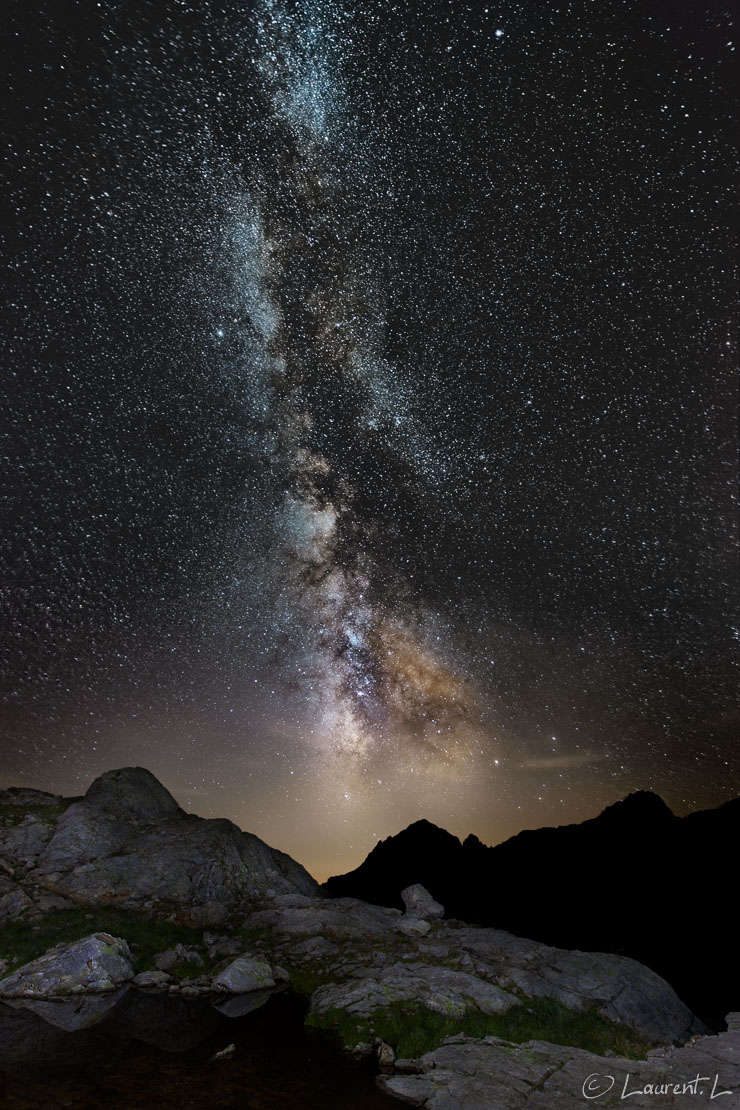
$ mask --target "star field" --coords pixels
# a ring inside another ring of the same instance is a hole
[[[699,4],[497,5],[258,1],[236,4],[136,1],[131,4],[9,6],[6,31],[9,102],[5,237],[5,417],[2,782],[78,794],[105,768],[145,764],[195,813],[230,818],[297,858],[321,878],[356,865],[374,842],[422,816],[493,844],[522,828],[583,819],[633,789],[656,789],[678,813],[719,803],[740,789],[736,744],[737,540],[733,188],[737,171],[731,126],[734,27],[729,13]]]

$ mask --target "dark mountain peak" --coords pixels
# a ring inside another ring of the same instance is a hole
[[[740,841],[740,797],[726,801],[719,808],[692,812],[681,819],[682,833],[684,838],[693,838],[707,849],[713,843],[723,842],[735,845]]]
[[[395,855],[408,852],[425,853],[443,851],[447,853],[461,849],[460,841],[446,830],[425,819],[419,819],[397,833],[379,841],[369,853],[361,868],[369,861],[384,857],[391,853]]]
[[[430,830],[434,832],[442,832],[446,833],[446,830],[425,818],[421,818],[406,827],[406,828],[400,832],[407,832],[411,830],[425,831]]]
[[[460,847],[460,840],[443,828],[425,819],[420,819],[399,832],[395,837],[389,837],[388,841],[400,842],[405,841],[425,841],[438,844],[444,843]]]
[[[615,820],[622,822],[675,820],[674,815],[663,799],[658,795],[650,791],[641,790],[631,793],[623,799],[607,807],[596,820],[602,821],[606,820],[610,821]]]
[[[150,771],[140,767],[127,767],[106,772],[97,778],[90,786],[85,796],[85,801],[95,803],[111,811],[123,811],[144,820],[156,820],[160,818],[180,816],[183,812],[169,792]]]
[[[439,883],[439,877],[457,873],[464,851],[459,839],[444,829],[425,819],[420,819],[394,835],[379,842],[356,870],[345,875],[329,877],[324,887],[331,896],[359,896],[368,901],[402,907],[400,892],[404,887],[417,883],[424,885],[436,899],[443,902],[449,888],[446,879]]]
[[[718,809],[677,817],[658,794],[640,790],[605,808],[600,815],[576,824],[525,830],[490,848],[472,833],[462,842],[445,830],[423,819],[381,842],[355,871],[328,880],[324,887],[332,897],[347,896],[403,910],[402,889],[420,882],[445,909],[447,917],[494,928],[561,948],[624,954],[643,962],[674,983],[698,1011],[717,1016],[738,1008],[738,987],[728,970],[736,946],[731,915],[716,912],[720,892],[727,888],[727,859],[740,837],[740,800],[730,801]],[[703,895],[684,899],[677,913],[676,901],[690,876],[700,876]],[[653,898],[654,883],[662,894]]]

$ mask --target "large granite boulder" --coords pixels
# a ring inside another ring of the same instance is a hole
[[[108,992],[133,978],[132,956],[126,940],[100,932],[70,943],[58,945],[41,957],[22,966],[0,981],[0,997],[4,999],[53,999],[91,992]]]
[[[431,921],[444,917],[444,907],[432,897],[423,885],[416,883],[405,888],[400,892],[408,916]]]
[[[18,828],[6,833],[5,840],[16,858],[22,850],[34,864],[23,876],[23,889],[28,896],[44,890],[81,905],[118,904],[128,908],[172,914],[182,923],[200,927],[220,924],[231,915],[279,894],[302,894],[321,898],[320,888],[300,864],[226,820],[206,820],[183,812],[169,792],[146,769],[126,768],[104,774],[92,784],[84,798],[71,804],[38,843],[38,855],[29,854],[25,846],[29,836],[37,836],[35,823],[23,832],[27,840],[20,844]]]
[[[671,986],[652,970],[630,958],[608,954],[563,950],[513,936],[500,930],[473,927],[448,929],[441,927],[436,935],[448,941],[463,946],[474,962],[478,973],[491,977],[506,988],[515,988],[528,995],[550,997],[573,1009],[593,1009],[607,1019],[624,1023],[655,1043],[682,1042],[692,1034],[707,1031],[679,998]]]
[[[214,978],[212,984],[214,990],[241,994],[275,987],[275,981],[270,966],[263,960],[242,956],[233,961]]]
[[[32,905],[32,901],[19,884],[5,874],[0,873],[0,924],[7,920],[12,920],[20,916]]]

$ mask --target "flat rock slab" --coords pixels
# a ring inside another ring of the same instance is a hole
[[[158,969],[145,971],[135,975],[132,981],[133,985],[144,988],[154,987],[158,988],[167,985],[170,981],[171,977],[164,971]]]
[[[270,908],[254,912],[244,923],[246,928],[269,928],[286,937],[316,937],[321,936],[334,939],[374,940],[384,934],[389,935],[396,931],[401,915],[400,910],[372,905],[352,898],[324,900],[300,895],[284,895],[274,898]]]
[[[126,941],[103,932],[99,932],[68,944],[58,945],[43,956],[19,968],[0,982],[0,997],[52,999],[81,993],[110,991],[133,978],[132,956]]]
[[[554,948],[494,929],[469,927],[454,929],[439,927],[435,937],[457,945],[469,953],[479,973],[494,978],[503,986],[513,986],[531,996],[550,997],[573,1009],[591,1008],[607,1019],[623,1023],[656,1043],[683,1042],[693,1034],[708,1033],[707,1029],[680,1000],[671,986],[655,972],[629,957]]]
[[[320,1013],[337,1008],[365,1018],[384,1006],[400,1002],[418,1003],[431,1011],[460,1018],[468,1008],[476,1008],[487,1014],[501,1014],[519,1004],[518,998],[466,972],[420,963],[390,966],[339,984],[328,984],[315,991],[311,1000],[311,1011]]]
[[[431,926],[429,922],[420,918],[406,916],[397,923],[396,927],[399,932],[407,936],[415,937],[421,937],[425,936],[429,933]]]
[[[442,1047],[416,1061],[396,1061],[398,1075],[378,1077],[380,1089],[408,1104],[432,1110],[566,1110],[593,1105],[602,1109],[630,1106],[653,1110],[658,1106],[676,1110],[690,1110],[709,1103],[730,1110],[740,1107],[740,1033],[735,1030],[716,1036],[701,1037],[685,1047],[655,1050],[643,1062],[602,1056],[578,1049],[533,1040],[519,1046],[493,1037],[474,1039],[462,1037],[449,1038]]]

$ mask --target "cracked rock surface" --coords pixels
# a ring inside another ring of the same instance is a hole
[[[23,813],[23,805],[33,804],[37,812],[0,825],[0,919],[12,919],[32,906],[44,911],[52,898],[55,905],[114,903],[133,909],[174,911],[183,923],[199,927],[222,923],[229,917],[279,893],[304,893],[320,899],[321,889],[300,864],[226,820],[208,820],[184,813],[164,786],[143,768],[125,768],[105,773],[93,782],[85,796],[64,807],[64,799],[34,791],[3,791],[5,806]]]
[[[313,993],[310,1007],[317,1013],[338,1007],[363,1016],[394,1001],[417,1002],[439,1012],[458,1014],[471,1005],[487,1013],[503,1012],[516,1002],[513,992],[556,999],[573,1010],[592,1009],[610,1020],[622,1022],[655,1043],[679,1042],[706,1030],[660,976],[632,959],[615,955],[561,950],[495,930],[442,920],[430,923],[425,937],[406,936],[402,928],[407,919],[399,910],[371,905],[352,898],[320,900],[298,895],[277,896],[269,907],[251,914],[245,921],[246,927],[269,929],[279,952],[281,943],[292,960],[320,967],[330,981]]]
[[[376,1009],[398,1002],[419,1002],[430,1010],[444,1015],[461,1017],[467,1009],[475,1007],[485,1014],[501,1014],[519,1004],[518,999],[497,987],[466,972],[415,962],[404,965],[387,967],[374,974],[364,975],[341,984],[333,984],[319,988],[312,996],[311,1009],[319,1013],[339,1007],[349,1013],[367,1017]]]
[[[133,978],[132,956],[126,941],[99,931],[72,943],[59,945],[39,958],[24,965],[0,981],[0,997],[5,999],[30,998],[46,999],[90,992],[107,992]]]
[[[740,1106],[740,1031],[732,1027],[724,1034],[700,1037],[683,1047],[663,1048],[650,1052],[644,1062],[597,1055],[586,1051],[535,1040],[519,1045],[493,1037],[474,1039],[462,1036],[450,1038],[439,1048],[415,1061],[397,1060],[394,1074],[377,1078],[382,1090],[406,1103],[432,1110],[570,1110],[590,1103],[604,1109],[627,1105],[654,1110],[656,1106],[684,1110],[709,1103],[731,1110]]]

